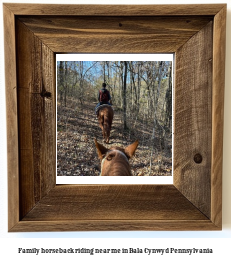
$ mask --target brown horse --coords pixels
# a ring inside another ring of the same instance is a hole
[[[98,119],[100,128],[102,129],[102,132],[104,140],[107,143],[109,143],[109,140],[111,128],[112,123],[114,114],[114,112],[111,106],[106,104],[100,106],[97,115]]]
[[[138,145],[138,141],[136,141],[130,145],[125,148],[117,147],[112,147],[108,149],[101,144],[97,142],[95,138],[95,143],[97,150],[98,155],[101,162],[101,176],[132,176],[131,170],[130,167],[129,160],[135,153],[136,149]]]

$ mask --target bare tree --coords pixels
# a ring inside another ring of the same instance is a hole
[[[127,82],[127,69],[128,71],[127,61],[124,61],[124,74],[123,89],[123,123],[125,131],[127,128],[128,130],[127,121],[127,103],[126,98]]]
[[[59,78],[58,85],[58,91],[60,96],[59,100],[60,98],[61,105],[63,101],[63,97],[64,83],[64,66],[63,61],[60,61],[59,66],[58,74]]]

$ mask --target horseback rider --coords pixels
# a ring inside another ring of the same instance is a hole
[[[99,106],[105,104],[112,105],[111,100],[110,92],[106,89],[106,83],[104,83],[102,84],[102,88],[103,89],[99,90],[98,95],[98,99],[99,103],[96,105],[95,110],[95,111],[97,115],[97,110]]]

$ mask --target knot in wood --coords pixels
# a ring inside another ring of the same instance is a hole
[[[194,158],[194,162],[198,164],[200,164],[202,161],[202,155],[200,153],[196,153],[198,154],[195,154]]]
[[[41,97],[51,99],[51,92],[47,92],[44,88],[41,93],[40,92]]]

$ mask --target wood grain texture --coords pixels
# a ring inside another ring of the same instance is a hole
[[[55,117],[56,109],[55,111],[54,56],[53,52],[38,39],[27,27],[17,20],[16,22],[17,40],[17,51],[18,93],[19,129],[20,159],[20,218],[27,214],[41,198],[48,193],[49,190],[55,186],[55,165],[56,167],[55,148]]]
[[[185,16],[181,17],[88,17],[50,17],[19,17],[20,21],[34,33],[45,44],[53,51],[62,53],[65,48],[65,52],[79,52],[102,53],[108,52],[113,53],[135,53],[144,51],[147,53],[160,52],[175,52],[184,43],[205,26],[208,22],[212,20],[212,16],[200,17],[190,17]],[[139,44],[142,40],[142,45]]]
[[[8,109],[7,124],[8,128],[9,192],[9,231],[67,231],[80,230],[85,231],[96,230],[221,230],[221,180],[222,146],[223,114],[223,94],[224,80],[224,57],[225,19],[226,5],[200,5],[136,6],[101,6],[4,4],[6,72],[7,103]],[[55,113],[55,53],[74,51],[91,53],[96,51],[105,53],[116,52],[152,53],[159,52],[176,52],[176,113],[175,142],[174,185],[167,186],[145,185],[97,185],[55,186]],[[202,154],[202,163],[196,164],[193,160],[195,154]]]
[[[210,15],[214,15],[218,13],[222,8],[225,4],[213,4],[171,5],[70,5],[48,4],[25,4],[5,3],[4,5],[14,12],[15,15],[56,15],[67,16],[71,15],[82,16],[166,16],[175,16],[188,15],[186,16],[199,15],[203,16]]]
[[[213,91],[212,122],[213,126],[212,137],[212,155],[211,178],[211,182],[212,190],[211,197],[212,201],[211,206],[211,219],[218,227],[222,227],[222,174],[223,136],[224,114],[224,100],[225,78],[225,68],[226,28],[226,14],[227,10],[226,6],[214,17],[214,27],[213,50]]]
[[[5,57],[5,78],[6,98],[7,110],[6,108],[7,128],[7,152],[8,184],[8,217],[9,215],[8,224],[8,229],[11,229],[19,220],[19,191],[18,187],[19,177],[19,165],[18,144],[18,140],[17,99],[16,66],[15,39],[15,33],[14,14],[3,5],[4,19],[4,35]]]
[[[45,230],[54,231],[91,231],[100,230],[104,231],[133,230],[215,230],[217,229],[211,221],[205,216],[172,185],[139,185],[135,186],[129,185],[99,185],[95,186],[83,185],[78,186],[58,185],[45,196],[22,220],[12,231],[41,231]]]
[[[79,186],[58,185],[43,198],[22,221],[30,221],[37,220],[41,221],[58,220],[162,220],[208,220],[205,216],[172,185],[139,185],[135,186],[129,185],[99,185],[89,186],[85,185]]]
[[[211,197],[211,157],[212,125],[211,119],[212,95],[212,69],[213,47],[212,43],[213,29],[213,23],[211,22],[201,30],[176,52],[176,68],[175,91],[175,120],[174,143],[174,183],[179,190],[197,207],[208,217],[211,217],[210,211]],[[202,158],[202,163],[197,163],[194,159],[195,155],[200,155]]]
[[[130,220],[132,221],[124,220],[74,220],[64,220],[60,221],[21,221],[15,225],[10,232],[34,232],[49,231],[53,232],[62,231],[64,232],[69,231],[140,231],[138,230],[145,231],[191,231],[202,230],[204,231],[219,230],[211,221],[207,220],[143,220]]]

